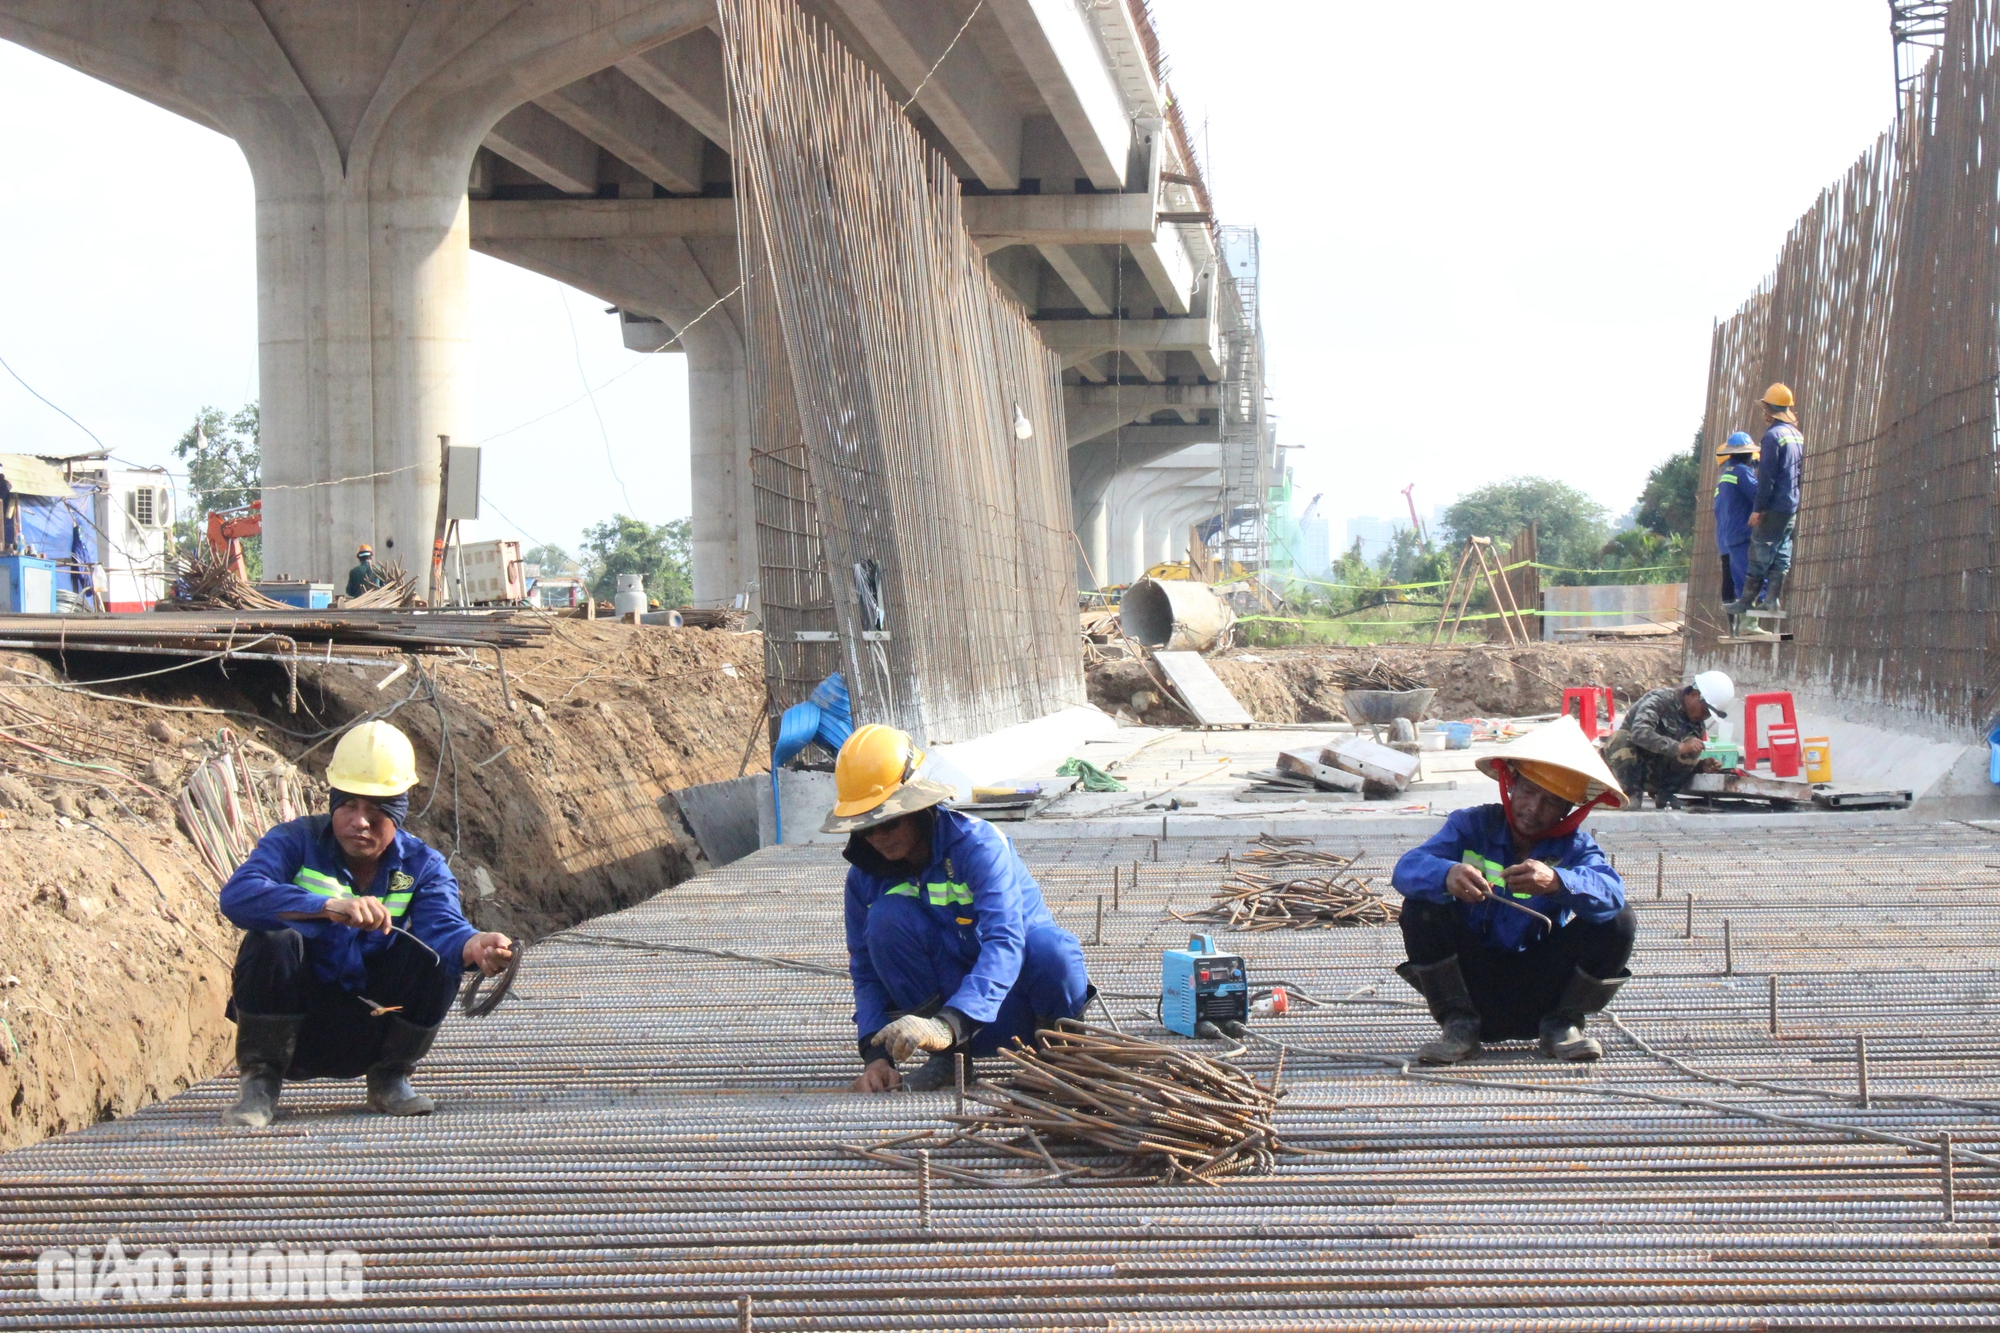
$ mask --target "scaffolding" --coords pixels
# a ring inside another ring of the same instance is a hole
[[[1889,0],[1890,20],[1899,108],[1906,105],[1926,65],[1943,49],[1949,16],[1950,0]]]
[[[1233,562],[1261,572],[1269,564],[1268,509],[1273,470],[1272,424],[1267,409],[1264,348],[1259,296],[1260,244],[1256,227],[1224,226],[1217,229],[1222,271],[1214,294],[1225,352],[1222,407],[1220,415],[1221,459],[1218,553],[1226,568]]]

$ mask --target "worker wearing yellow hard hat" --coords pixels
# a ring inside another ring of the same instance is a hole
[[[1007,839],[988,822],[948,808],[956,789],[920,776],[925,757],[907,733],[870,723],[857,728],[839,749],[835,768],[836,802],[821,831],[848,835],[845,922],[862,1074],[852,1085],[854,1091],[927,1090],[953,1082],[957,1057],[989,1055],[1064,1018],[1077,1017],[1093,994],[1077,937],[1055,924],[1035,881]]]
[[[1755,498],[1749,518],[1751,533],[1746,576],[1736,598],[1723,604],[1723,612],[1732,617],[1747,617],[1750,623],[1741,627],[1744,635],[1762,637],[1783,633],[1782,626],[1772,624],[1782,618],[1782,595],[1792,561],[1794,533],[1801,497],[1802,463],[1806,440],[1799,428],[1793,391],[1782,382],[1770,384],[1761,401],[1769,426],[1761,441]]]
[[[1418,1048],[1423,1063],[1455,1063],[1478,1055],[1482,1042],[1535,1038],[1548,1058],[1576,1061],[1601,1058],[1602,1046],[1582,1032],[1588,1016],[1604,1009],[1625,981],[1637,926],[1620,877],[1580,822],[1596,807],[1623,808],[1628,799],[1573,717],[1565,716],[1480,759],[1476,766],[1499,785],[1500,802],[1453,811],[1440,832],[1398,859],[1391,883],[1405,897],[1399,921],[1409,959],[1396,970],[1423,995],[1442,1034]]]
[[[458,884],[440,854],[403,829],[418,771],[409,737],[388,722],[369,720],[343,734],[327,766],[329,813],[281,823],[266,833],[221,891],[224,915],[246,932],[235,964],[229,1014],[237,1024],[236,1059],[240,1077],[240,1100],[223,1116],[225,1124],[258,1127],[272,1122],[284,1080],[366,1077],[368,1107],[399,1116],[428,1114],[435,1103],[411,1089],[409,1073],[428,1051],[465,971],[475,968],[496,975],[513,959],[513,944],[504,934],[478,931],[462,914]]]

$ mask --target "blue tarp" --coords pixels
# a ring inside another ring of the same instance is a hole
[[[74,561],[83,567],[100,562],[100,538],[92,516],[94,491],[89,485],[76,485],[70,498],[19,495],[19,542],[22,548],[56,561]],[[58,584],[80,592],[90,586],[87,573],[67,569],[67,584],[59,579]]]

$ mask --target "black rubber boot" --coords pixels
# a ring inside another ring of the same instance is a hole
[[[1577,968],[1573,973],[1555,1010],[1543,1018],[1540,1025],[1540,1042],[1542,1053],[1549,1058],[1572,1062],[1597,1060],[1603,1056],[1602,1044],[1582,1032],[1588,1016],[1605,1009],[1628,978],[1600,980]]]
[[[931,1054],[922,1065],[903,1077],[903,1084],[909,1091],[922,1092],[956,1087],[955,1059],[960,1052],[949,1050]],[[972,1082],[971,1058],[967,1055],[967,1082]]]
[[[238,1012],[237,1017],[236,1061],[240,1076],[239,1101],[222,1115],[224,1125],[244,1127],[265,1127],[272,1123],[285,1076],[291,1066],[303,1015],[260,1015]]]
[[[366,1074],[368,1108],[383,1114],[401,1116],[428,1115],[436,1109],[435,1101],[414,1091],[407,1079],[413,1068],[429,1052],[439,1027],[419,1027],[392,1015],[387,1018],[389,1026],[378,1061]]]
[[[1771,576],[1761,579],[1746,574],[1737,600],[1724,603],[1721,609],[1729,616],[1739,616],[1755,607],[1761,589]]]
[[[1455,1064],[1471,1058],[1480,1052],[1480,1019],[1467,987],[1457,956],[1453,955],[1437,963],[1421,966],[1406,962],[1396,970],[1424,996],[1432,1016],[1443,1028],[1440,1037],[1419,1046],[1416,1059],[1425,1064]]]

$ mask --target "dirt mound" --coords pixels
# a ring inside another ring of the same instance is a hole
[[[1564,685],[1609,684],[1622,706],[1647,690],[1679,680],[1683,645],[1677,640],[1642,644],[1537,644],[1521,647],[1486,645],[1446,649],[1394,645],[1360,648],[1324,647],[1239,649],[1208,660],[1216,674],[1257,721],[1308,722],[1344,720],[1342,673],[1366,669],[1377,661],[1439,690],[1429,714],[1434,717],[1523,716],[1556,712]],[[1176,704],[1149,662],[1111,661],[1090,668],[1088,683],[1092,702],[1109,711],[1123,710],[1155,725],[1187,725],[1191,718]],[[1133,707],[1133,696],[1141,692],[1155,696],[1143,713]]]
[[[172,799],[209,736],[225,725],[321,776],[333,749],[330,732],[369,714],[388,716],[413,737],[421,776],[409,828],[449,856],[475,923],[528,939],[643,899],[687,877],[698,855],[660,804],[670,789],[736,776],[751,733],[762,735],[762,637],[756,634],[557,620],[547,640],[506,655],[513,710],[505,707],[493,657],[411,659],[411,669],[386,682],[398,661],[360,668],[335,665],[301,671],[298,713],[287,712],[287,679],[275,664],[198,665],[122,681],[160,668],[160,659],[69,653],[66,676],[31,654],[0,654],[0,909],[15,926],[0,936],[0,1147],[24,1144],[130,1111],[228,1067],[235,1029],[222,1016],[238,934],[216,911],[217,885],[177,822]],[[749,767],[765,767],[760,745]]]

